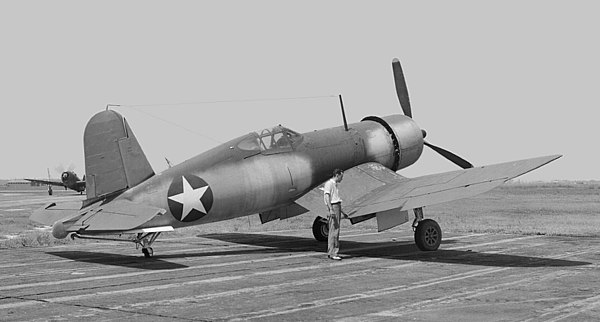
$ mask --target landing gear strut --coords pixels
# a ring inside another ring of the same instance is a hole
[[[313,234],[316,240],[319,241],[323,242],[328,240],[328,235],[329,231],[328,224],[328,220],[322,217],[318,216],[314,220],[312,228]]]
[[[156,239],[157,239],[160,234],[160,232],[153,232],[149,233],[145,233],[147,234],[139,233],[138,233],[134,241],[136,244],[136,249],[140,247],[141,245],[142,249],[142,253],[144,254],[145,258],[151,258],[153,255],[153,250],[151,246]]]
[[[161,232],[151,232],[147,233],[138,233],[135,238],[112,238],[108,237],[94,236],[82,235],[78,233],[73,233],[69,236],[74,240],[76,238],[96,240],[102,240],[133,242],[136,244],[136,249],[139,249],[139,247],[142,247],[142,252],[145,258],[151,258],[153,255],[153,250],[151,246],[158,237]]]
[[[414,208],[415,218],[413,225],[415,242],[418,248],[422,251],[434,251],[438,249],[441,243],[442,237],[442,232],[440,227],[438,223],[431,219],[423,219],[423,213],[422,208]]]

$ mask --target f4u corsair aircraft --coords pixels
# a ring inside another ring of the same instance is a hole
[[[301,134],[281,126],[241,136],[157,174],[152,169],[127,121],[113,109],[99,112],[90,119],[84,131],[84,144],[87,197],[83,202],[49,204],[33,213],[30,218],[34,221],[53,226],[52,235],[57,238],[117,239],[107,235],[130,234],[131,238],[116,240],[133,241],[147,258],[153,255],[152,245],[160,233],[183,227],[225,220],[258,213],[262,222],[293,217],[314,210],[319,213],[325,209],[319,187],[329,178],[336,167],[345,171],[342,190],[345,211],[353,224],[376,217],[379,232],[409,222],[409,211],[414,212],[415,243],[423,251],[437,250],[442,240],[442,231],[435,221],[423,217],[423,207],[477,195],[500,185],[509,180],[546,164],[560,157],[555,155],[474,168],[470,163],[450,152],[424,141],[426,134],[413,119],[406,85],[399,61],[395,58],[392,64],[397,92],[404,115],[369,116],[357,123]],[[403,177],[395,172],[416,163],[426,145],[464,169],[450,172],[413,178]],[[328,232],[326,220],[318,216],[313,223],[313,234],[317,240],[326,240]],[[315,210],[314,200],[322,200]]]

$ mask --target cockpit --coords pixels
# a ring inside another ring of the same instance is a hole
[[[302,135],[280,125],[279,125],[272,128],[263,130],[245,138],[245,139],[237,144],[239,149],[249,151],[259,151],[264,154],[270,154],[286,152],[294,150],[296,146],[298,146],[302,140]]]

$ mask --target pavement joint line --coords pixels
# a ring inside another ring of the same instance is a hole
[[[158,274],[162,272],[159,270],[155,271],[149,271],[125,273],[90,277],[84,277],[75,279],[61,280],[57,281],[39,282],[4,286],[0,286],[0,291],[13,290],[22,288],[44,286],[91,281],[135,276],[142,275]],[[257,262],[264,262],[293,258],[299,258],[318,255],[322,255],[325,253],[312,251],[300,254],[290,255],[284,255],[275,257],[271,257],[259,259],[253,259],[241,261],[220,263],[208,264],[175,269],[170,271],[177,271],[201,269],[226,266],[240,265]],[[374,246],[368,246],[349,249],[346,251],[361,251],[387,247],[390,245],[376,245]]]
[[[21,288],[45,286],[56,285],[100,280],[117,278],[121,278],[144,275],[157,274],[162,272],[158,270],[156,271],[150,271],[126,273],[88,277],[55,281],[29,283],[27,284],[20,284],[5,286],[0,286],[0,291],[12,290]],[[252,262],[261,262],[274,260],[278,260],[282,257],[270,258],[263,259],[239,261],[235,262],[220,263],[194,266],[178,269],[175,270],[188,270],[203,269],[211,267],[216,267],[240,265]],[[368,246],[346,250],[347,252],[371,250],[386,247],[386,245],[378,245],[376,246]],[[322,253],[309,252],[301,254],[284,256],[286,258],[298,258],[317,255]],[[498,240],[500,241],[471,245],[468,246],[473,247],[477,247],[483,245],[488,245],[500,243],[507,240]],[[405,257],[419,252],[412,252],[393,256],[396,257]],[[461,248],[461,246],[448,248],[450,250]],[[460,239],[460,236],[455,237]],[[516,239],[512,238],[511,241]]]
[[[0,287],[0,291],[39,286],[46,286],[89,281],[133,276],[153,274],[162,273],[159,271],[147,271],[143,272],[136,272],[101,276],[55,281],[24,284]],[[296,255],[279,256],[275,258],[270,257],[265,259],[241,261],[235,262],[222,263],[203,265],[178,269],[176,270],[201,269],[211,267],[227,266],[252,262],[262,262],[274,260],[280,260],[282,256],[287,259],[292,258],[298,258],[310,256],[321,253],[310,252]],[[19,302],[0,305],[0,309],[18,307],[30,305],[30,302]],[[386,247],[386,245],[369,246],[350,249],[347,251],[360,251]],[[381,258],[368,258],[361,261],[371,261],[378,260]],[[357,261],[352,261],[352,263],[357,263]],[[347,259],[344,264],[349,262]],[[456,236],[455,238],[460,238],[460,236]],[[330,267],[335,264],[329,264]],[[319,267],[323,267],[320,264]]]
[[[500,272],[509,268],[485,268],[482,269],[445,276],[441,278],[433,279],[426,281],[422,281],[417,284],[396,286],[359,293],[345,295],[287,306],[276,309],[271,309],[263,310],[224,317],[221,319],[230,320],[261,319],[278,315],[293,313],[301,311],[325,306],[336,305],[351,302],[358,300],[388,295],[396,293],[432,286],[443,283],[462,280],[468,278]]]
[[[125,277],[155,273],[159,273],[161,272],[138,272],[112,275],[108,276],[100,276],[58,281],[34,283],[23,285],[18,285],[14,287],[0,287],[0,290],[12,289],[36,286],[53,285],[86,281],[119,277]],[[239,265],[251,262],[263,262],[273,260],[280,260],[281,257],[288,258],[298,258],[312,256],[319,253],[312,252],[303,254],[280,256],[276,258],[271,258],[255,260],[240,261],[236,262],[222,263],[205,265],[183,268],[180,270],[222,266]],[[364,250],[376,248],[385,247],[385,246],[377,246],[365,247],[349,250]],[[6,307],[14,307],[23,306],[18,303],[11,303]],[[212,281],[224,281],[228,278],[213,278]],[[370,261],[377,260],[380,258],[368,258],[361,261]],[[500,240],[493,243],[500,243],[505,240]],[[2,305],[0,309],[5,307],[7,305]],[[358,261],[351,261],[352,264]],[[289,268],[285,270],[289,273]],[[350,261],[343,262],[348,264]],[[524,238],[515,238],[519,240]],[[473,247],[478,245],[469,245]],[[322,267],[322,265],[318,265],[317,267]],[[491,243],[483,243],[488,245]]]
[[[149,275],[163,273],[159,270],[155,271],[148,271],[124,273],[80,278],[45,282],[38,282],[5,286],[0,286],[0,291],[13,290],[23,288],[45,286],[84,282],[109,279],[129,277],[144,275]],[[287,258],[305,257],[315,254],[299,254],[295,255],[288,255],[258,259],[221,263],[209,264],[174,269],[170,271],[178,271],[202,269],[213,267],[217,267],[248,264],[246,263],[264,262],[277,260],[281,260],[282,257]]]
[[[239,246],[241,249],[246,248],[254,248],[258,249],[265,248],[262,246],[258,246],[243,244],[237,244],[233,243],[233,244],[222,245],[210,247],[205,247],[185,249],[177,249],[165,252],[165,254],[186,252],[187,251],[195,251],[208,249],[209,250],[217,248],[225,248],[233,250],[233,249],[228,247],[235,247]],[[58,260],[41,262],[34,263],[37,265],[42,265],[72,262],[72,259],[66,259],[62,260]],[[355,251],[361,251],[374,249],[384,247],[386,246],[364,246],[366,247],[344,250],[348,252]],[[466,238],[470,238],[475,236],[479,236],[479,234],[473,234],[469,235],[462,235],[446,238],[443,240],[452,240]],[[0,268],[10,268],[14,267],[29,266],[33,263],[21,263],[17,264],[0,265]],[[27,287],[25,283],[24,285],[16,285],[11,288],[11,286],[0,286],[0,291],[5,290],[10,290],[16,288]],[[0,280],[7,278],[12,278],[16,276],[15,274],[9,274],[8,277],[0,275]],[[80,271],[80,269],[74,269],[71,271]],[[41,285],[32,285],[35,286],[44,286],[43,284]],[[38,275],[41,273],[35,273]]]
[[[520,286],[524,286],[542,282],[550,279],[561,278],[567,276],[573,276],[583,273],[580,272],[565,270],[551,272],[543,275],[536,275],[538,272],[531,272],[526,274],[527,277],[499,284],[495,284],[490,286],[471,290],[464,290],[449,295],[434,299],[415,302],[398,308],[367,314],[361,317],[367,320],[373,320],[373,317],[400,317],[405,315],[414,313],[432,306],[445,305],[467,300],[473,298],[492,294],[516,285]]]
[[[543,237],[544,236],[536,235],[529,235],[531,236],[526,236],[518,237],[507,239],[501,239],[497,241],[482,243],[474,245],[468,245],[458,246],[453,249],[460,249],[464,248],[477,247],[493,245],[503,243],[511,242],[519,240],[523,240],[539,238]]]
[[[533,318],[524,321],[528,322],[536,320],[553,321],[557,321],[565,319],[592,309],[600,305],[600,295],[596,295],[585,299],[579,300],[574,301],[559,305],[549,309],[544,310],[537,313],[544,313]],[[547,316],[554,314],[560,314],[550,319],[544,317]],[[580,308],[573,311],[561,312],[572,308],[576,308],[578,307]]]
[[[253,274],[257,276],[264,275],[282,274],[286,273],[302,271],[313,269],[317,269],[322,267],[322,265],[314,265],[306,267],[300,267],[288,268],[275,271],[269,271],[257,272]],[[51,303],[57,302],[68,301],[72,299],[82,299],[82,297],[100,295],[106,292],[99,292],[92,294],[81,296],[83,295],[72,296],[59,298],[47,299],[44,301]],[[361,260],[353,261],[352,260],[351,264],[355,264],[358,262],[367,262],[377,260],[377,258],[369,258]],[[177,286],[181,286],[185,284],[197,284],[203,282],[201,281],[191,281],[193,282],[174,283],[175,287]],[[109,295],[116,293],[130,293],[129,289],[127,290],[114,291],[106,293]],[[350,264],[349,260],[344,262],[335,263],[329,266],[340,266],[343,264]],[[246,274],[241,275],[243,276],[226,278],[226,280],[232,280],[241,278],[246,276]],[[417,264],[416,262],[400,265],[404,267]],[[214,278],[218,282],[224,281],[223,278]],[[147,290],[155,290],[157,287],[151,287]],[[144,288],[138,291],[143,292],[148,289]],[[207,280],[202,280],[205,281],[210,281],[211,279]],[[368,269],[369,272],[373,269]],[[352,273],[357,275],[357,272]],[[401,266],[397,266],[398,269]],[[444,280],[445,278],[440,279]]]
[[[87,305],[76,303],[71,304],[61,304],[63,305],[73,307],[77,307],[89,309],[95,309],[105,311],[107,310],[128,313],[133,313],[152,317],[167,318],[178,320],[191,321],[210,321],[206,320],[194,318],[185,318],[174,316],[144,312],[135,312],[123,310],[116,308],[111,308],[99,306],[91,305]],[[40,298],[39,300],[33,300],[33,302],[42,303],[52,303]],[[13,297],[16,299],[23,299],[18,297]]]
[[[218,245],[210,245],[206,247],[202,248],[194,248],[182,249],[180,248],[172,250],[167,250],[160,254],[183,253],[189,251],[195,251],[208,249],[223,248],[235,247],[246,248],[258,248],[256,249],[264,248],[264,246],[257,246],[245,244],[236,243],[232,242],[226,242],[226,244]],[[65,259],[63,260],[56,260],[41,262],[36,262],[35,265],[46,264],[62,263],[74,261],[70,259]],[[0,268],[10,268],[14,267],[29,266],[33,263],[18,263],[16,264],[12,264],[0,265]],[[109,243],[107,242],[102,245],[121,245],[126,242]],[[202,238],[206,239],[208,237],[187,237],[183,239],[195,239]],[[177,239],[160,239],[156,241],[159,243],[162,241],[171,241]],[[275,245],[283,243],[287,243],[289,241],[285,241],[271,244]],[[59,247],[64,248],[65,245],[61,245],[52,247],[52,248]],[[252,234],[256,234],[258,235],[263,233],[249,233]],[[294,230],[290,230],[288,231],[280,231],[283,232],[289,232]]]
[[[70,262],[75,261],[72,259],[63,259],[61,260],[53,260],[41,262],[31,263],[20,263],[14,264],[0,265],[0,268],[12,268],[26,266],[37,265],[58,264]],[[225,248],[233,250],[237,245],[221,245],[219,246],[192,248],[182,249],[168,250],[161,254],[161,255],[173,253],[179,253],[193,251],[218,249]],[[255,248],[260,249],[265,247],[260,246],[248,245],[244,245],[240,244],[239,247],[240,249],[247,248]],[[83,260],[92,259],[99,256],[89,256],[80,258],[79,260]],[[96,253],[99,255],[102,255],[106,253]]]
[[[168,303],[172,304],[182,302],[193,300],[209,300],[218,297],[238,295],[247,292],[258,292],[276,289],[287,286],[303,285],[320,281],[332,277],[321,277],[319,278],[306,279],[298,281],[269,285],[256,287],[252,287],[230,291],[221,292],[209,294],[205,294],[196,296],[181,298],[174,300],[171,299],[167,300],[154,301],[143,303],[135,303],[139,305],[134,305],[131,307],[154,305],[162,303]],[[350,274],[337,274],[334,276],[343,275],[341,277],[346,278],[357,275],[361,275],[374,269],[367,269],[358,272],[354,272]],[[395,266],[396,269],[410,266],[418,264],[420,262],[413,262],[411,263],[407,263]],[[290,268],[287,272],[293,272],[307,269],[305,268]],[[264,274],[265,275],[272,275],[271,271],[267,272],[259,272],[254,275]],[[436,278],[435,280],[443,281],[446,278]],[[379,269],[387,269],[387,267],[382,268],[376,268]],[[286,273],[283,269],[280,273]],[[510,284],[514,284],[517,282],[513,282]],[[412,253],[418,253],[417,251]],[[494,270],[494,268],[488,268]],[[462,273],[467,275],[468,273]],[[460,274],[455,275],[459,276]]]
[[[420,262],[414,262],[388,267],[379,268],[382,269],[389,269],[391,268],[396,269],[414,265],[418,264]],[[181,298],[182,301],[193,299],[206,299],[207,295],[203,295],[201,296],[197,296],[185,298]],[[301,270],[305,270],[302,268],[292,268],[287,272],[292,272]],[[417,254],[421,251],[417,251],[416,252],[412,252],[403,255]],[[272,273],[268,272],[260,273],[259,271],[258,275],[262,274],[269,275]],[[255,288],[248,288],[244,291],[249,292]],[[226,294],[231,294],[233,291],[222,292]],[[159,303],[165,301],[154,301],[150,303]],[[289,284],[293,285],[294,281],[290,283],[282,283],[286,285]],[[271,285],[266,288],[271,289],[274,287]],[[362,270],[365,271],[372,271],[373,269]],[[164,300],[171,302],[174,300]],[[212,296],[216,298],[216,295]],[[263,288],[262,286],[258,288]],[[208,297],[209,299],[213,297]],[[219,294],[221,293],[216,293]]]
[[[535,303],[553,301],[564,299],[564,297],[552,297],[550,298],[542,298],[523,301],[521,300],[517,300],[509,302],[495,303],[481,303],[471,304],[451,305],[443,307],[424,308],[417,311],[421,313],[426,312],[432,312],[439,311],[443,309],[451,309],[458,310],[462,309],[473,308],[480,309],[485,306],[490,306],[497,310],[499,305],[513,305],[517,303]],[[349,319],[342,318],[334,321],[341,322],[359,321],[361,320],[349,318]],[[378,321],[374,316],[370,316],[369,322]],[[522,322],[527,321],[531,322],[531,319],[526,320],[516,319],[516,321]],[[383,318],[382,320],[386,321],[390,320],[391,317]],[[547,319],[542,321],[547,322]]]
[[[118,294],[128,294],[159,290],[177,287],[202,284],[226,282],[249,278],[256,276],[283,274],[294,272],[320,269],[328,265],[319,264],[310,266],[287,268],[270,271],[262,271],[249,274],[243,273],[239,275],[231,276],[215,277],[207,279],[158,285],[111,291],[106,291],[70,296],[54,298],[43,299],[49,303],[64,302],[89,298],[94,298],[98,296],[108,296]],[[368,262],[377,260],[377,258],[368,258],[351,261],[343,261],[329,264],[329,266],[340,266]]]
[[[433,286],[442,283],[461,280],[468,278],[514,269],[511,267],[505,267],[503,268],[488,268],[450,275],[440,278],[422,281],[421,284],[410,286],[401,285],[368,292],[358,293],[307,302],[274,309],[263,310],[225,317],[224,319],[238,320],[241,319],[260,319],[285,314],[293,313],[309,309],[332,305],[337,305],[367,298],[378,297],[425,287]],[[542,258],[539,260],[558,259],[568,257],[584,253],[589,253],[592,251],[581,251],[555,256],[548,258]]]
[[[244,293],[255,293],[280,289],[284,287],[290,287],[317,283],[322,282],[328,282],[334,279],[345,279],[370,273],[378,268],[370,268],[346,274],[336,274],[332,276],[321,276],[314,278],[307,278],[290,282],[286,282],[282,283],[249,287],[227,291],[212,293],[206,293],[189,297],[182,297],[175,299],[158,300],[141,303],[139,302],[129,306],[133,307],[141,307],[161,304],[165,303],[172,304],[194,300],[210,300],[221,297],[240,295]],[[416,265],[419,263],[417,262],[402,264],[403,268]]]
[[[166,250],[160,254],[162,255],[167,254],[178,253],[182,253],[196,251],[219,249],[231,249],[238,248],[242,249],[247,248],[262,249],[266,246],[258,246],[246,244],[234,243],[228,243],[226,244],[215,245],[211,245],[204,247],[200,247],[181,249],[183,248],[176,248],[172,250]],[[61,260],[55,260],[40,262],[35,262],[35,265],[48,264],[56,264],[68,262],[72,262],[72,259],[65,259]],[[25,266],[29,266],[34,263],[18,263],[16,264],[12,264],[0,265],[0,268],[9,268]],[[91,259],[97,257],[97,256],[82,257],[81,259]],[[279,242],[277,243],[271,243],[274,245],[280,244],[286,242]],[[115,245],[122,245],[122,243],[116,243]],[[105,253],[98,253],[99,256]],[[103,245],[108,245],[108,243],[103,243]],[[63,247],[64,245],[59,246]]]

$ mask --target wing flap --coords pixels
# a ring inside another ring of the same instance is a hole
[[[492,189],[511,179],[531,171],[557,159],[560,155],[549,156],[510,162],[426,176],[409,179],[405,178],[392,183],[388,183],[362,196],[345,208],[350,217],[357,217],[397,208],[401,210],[407,210],[474,196]],[[383,174],[387,172],[392,179],[395,172],[385,168],[378,170]]]
[[[270,211],[261,212],[259,215],[262,224],[278,219],[282,220],[297,216],[305,213],[310,211],[309,210],[296,203],[292,203],[292,204],[282,207],[270,210]]]
[[[408,222],[409,218],[408,211],[402,211],[398,209],[391,209],[377,213],[376,217],[377,219],[378,233],[394,227]]]

